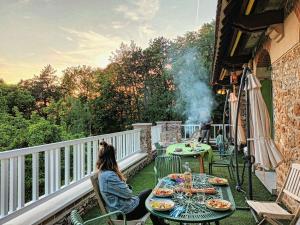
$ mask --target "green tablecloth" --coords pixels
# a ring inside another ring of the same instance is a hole
[[[182,156],[192,156],[199,155],[202,157],[204,157],[207,153],[208,160],[210,163],[213,159],[213,152],[211,146],[206,144],[197,144],[201,146],[198,146],[194,148],[194,149],[190,147],[186,147],[185,144],[187,143],[175,143],[177,144],[172,144],[168,146],[166,150],[166,154],[170,154]],[[175,149],[177,148],[181,148],[183,150],[180,152],[176,152]]]

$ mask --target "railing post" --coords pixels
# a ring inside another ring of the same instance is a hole
[[[9,212],[12,212],[16,210],[17,206],[18,195],[17,194],[17,178],[18,180],[17,171],[17,159],[15,156],[14,158],[10,158],[10,162],[9,165],[10,169],[9,174],[10,175],[9,180],[10,178],[9,187],[10,191],[9,192]]]
[[[39,196],[39,153],[33,153],[32,156],[32,200],[34,201],[38,200]]]
[[[9,169],[8,171],[9,165],[9,161],[8,159],[5,159],[1,160],[1,180],[0,185],[1,183],[0,194],[0,216],[3,216],[7,214],[8,212],[8,198],[9,194],[8,177]]]
[[[25,186],[24,175],[25,170],[24,165],[25,164],[24,161],[25,161],[24,156],[18,156],[18,209],[20,209],[24,206],[25,200]]]
[[[148,155],[148,159],[151,160],[152,160],[152,152],[151,129],[152,124],[150,123],[135,123],[137,124],[133,124],[134,129],[141,129],[140,134],[140,148],[142,152],[146,152]]]
[[[65,165],[64,171],[65,169],[65,180],[64,184],[65,186],[69,185],[70,179],[70,146],[66,146],[65,149],[64,153],[65,157],[64,155],[65,164],[64,167]]]

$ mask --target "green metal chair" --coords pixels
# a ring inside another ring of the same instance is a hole
[[[160,179],[172,173],[182,173],[182,167],[181,160],[180,156],[162,155],[155,157],[155,164],[154,168],[155,176],[155,182],[156,184],[159,180]]]
[[[231,145],[225,150],[224,154],[214,153],[215,155],[213,158],[213,160],[209,162],[209,174],[212,174],[213,172],[213,167],[227,167],[229,174],[229,175],[231,179],[233,178],[234,180],[234,167],[235,169],[233,157],[234,157],[234,147],[235,146]]]
[[[164,155],[165,155],[166,151],[166,148],[165,148],[158,143],[154,143],[156,149],[157,155],[157,156]]]
[[[123,225],[126,225],[126,217],[124,213],[120,211],[117,211],[105,214],[90,220],[84,222],[80,215],[79,214],[76,210],[73,210],[71,213],[71,220],[72,224],[76,225],[80,225],[97,224],[105,224],[103,223],[110,221],[106,218],[109,218],[116,215],[123,215]]]
[[[101,214],[105,215],[109,214],[105,206],[105,202],[102,197],[100,191],[98,176],[98,173],[96,172],[90,176],[90,178],[95,194],[99,207],[100,211]],[[126,221],[126,223],[128,225],[144,225],[147,219],[150,215],[150,213],[147,213],[147,214],[140,218],[141,219]],[[108,223],[111,225],[123,225],[123,220],[119,220],[118,218],[108,218]]]

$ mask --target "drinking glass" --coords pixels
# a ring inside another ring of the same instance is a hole
[[[205,197],[205,193],[198,193],[197,198],[198,203],[200,204],[204,204],[206,199]]]
[[[179,199],[183,199],[184,189],[184,185],[185,184],[182,183],[178,184],[179,185],[175,188],[175,192],[177,193],[177,198]]]

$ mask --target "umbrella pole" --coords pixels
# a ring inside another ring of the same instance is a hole
[[[242,192],[242,187],[241,189],[242,184],[240,179],[238,161],[238,150],[237,139],[238,133],[237,135],[238,127],[238,117],[240,109],[240,101],[242,93],[244,87],[246,74],[247,70],[247,67],[244,67],[241,79],[240,87],[239,88],[237,105],[235,121],[235,125],[234,130],[235,130],[234,135],[234,143],[235,153],[236,171],[236,175],[237,181],[236,190],[240,192]]]
[[[246,76],[245,80],[246,92],[246,117],[247,135],[247,155],[246,159],[248,167],[248,183],[249,195],[249,199],[252,200],[253,198],[253,193],[252,174],[252,166],[254,162],[254,158],[251,154],[250,137],[250,105],[249,96],[248,83],[248,79]],[[249,70],[248,67],[247,70]]]
[[[224,106],[223,115],[223,123],[222,125],[223,133],[222,137],[223,135],[222,140],[224,144],[225,142],[225,138],[226,132],[225,127],[226,111],[228,100],[230,91],[228,88],[226,91],[226,97]]]
[[[231,112],[232,108],[231,110],[231,104],[228,105],[229,111],[229,143],[232,144],[232,125],[231,127],[232,121],[230,120],[232,120],[231,116]]]

